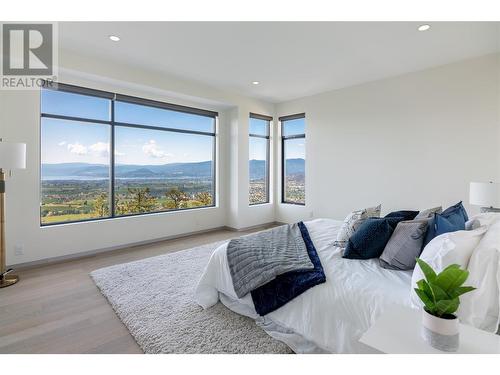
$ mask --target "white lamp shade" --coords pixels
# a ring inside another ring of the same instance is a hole
[[[472,205],[477,205],[483,207],[489,207],[500,208],[500,183],[486,182],[470,182],[470,198],[469,203]]]
[[[18,143],[6,142],[0,141],[0,168],[5,170],[20,169],[26,169],[26,143]]]

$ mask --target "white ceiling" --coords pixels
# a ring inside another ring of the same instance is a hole
[[[429,31],[419,33],[416,29],[420,23],[409,22],[185,22],[62,22],[59,28],[60,47],[77,53],[176,76],[273,102],[279,102],[436,66],[495,52],[500,50],[499,35],[499,23],[475,22],[433,22]],[[113,42],[108,39],[108,35],[119,35],[122,41]],[[250,83],[255,80],[262,82],[256,86]]]

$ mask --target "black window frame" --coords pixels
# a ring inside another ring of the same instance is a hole
[[[42,126],[42,118],[48,118],[94,124],[110,125],[110,154],[109,159],[110,167],[109,216],[96,218],[48,223],[42,223],[41,207],[42,169],[41,146],[42,142],[41,131],[39,140],[40,160],[39,166],[40,180],[40,210],[39,214],[41,227],[51,226],[111,219],[191,210],[216,207],[217,198],[216,194],[217,172],[217,134],[218,112],[148,99],[126,95],[62,83],[50,83],[45,80],[40,89],[40,130]],[[126,127],[132,128],[208,136],[213,137],[212,148],[212,205],[177,209],[170,209],[141,213],[132,213],[124,215],[116,215],[115,209],[115,131],[117,127],[122,128]],[[145,125],[115,121],[115,105],[117,101],[135,104],[208,117],[213,119],[213,131],[209,132]],[[110,120],[95,119],[46,113],[42,111],[42,97],[41,91],[45,89],[102,98],[110,100]]]
[[[250,118],[267,121],[267,130],[266,135],[254,134],[249,132],[249,142],[251,137],[263,139],[266,139],[266,174],[265,178],[266,190],[266,201],[253,203],[250,203],[250,195],[249,198],[249,206],[253,206],[266,204],[270,204],[270,140],[271,124],[273,120],[273,117],[254,113],[251,112],[248,117]],[[250,182],[250,175],[249,177],[249,184]]]
[[[306,139],[305,128],[304,133],[285,136],[284,127],[286,121],[294,120],[299,119],[306,119],[306,114],[304,113],[295,114],[279,117],[280,126],[281,134],[281,204],[289,204],[302,206],[306,206],[305,183],[305,168],[304,171],[304,203],[287,201],[286,199],[285,188],[286,181],[285,176],[285,141],[292,139]]]

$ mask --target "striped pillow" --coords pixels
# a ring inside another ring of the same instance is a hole
[[[346,246],[349,239],[364,221],[370,217],[380,217],[381,205],[377,206],[354,211],[349,214],[345,219],[338,233],[336,241],[332,245],[345,249]]]

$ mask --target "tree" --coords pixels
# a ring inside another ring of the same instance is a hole
[[[208,206],[212,204],[212,197],[211,193],[207,192],[200,192],[195,195],[195,200],[202,204],[200,205],[203,206]]]
[[[119,197],[115,197],[115,214],[119,216],[127,214],[127,210],[126,203],[120,201]]]
[[[132,199],[125,203],[125,213],[142,213],[149,212],[153,211],[157,203],[156,197],[151,197],[149,188],[128,188],[128,192]]]
[[[97,197],[94,202],[93,206],[94,214],[98,217],[105,217],[109,215],[109,207],[107,195],[106,193],[102,193],[97,196]]]
[[[166,202],[166,207],[170,209],[178,209],[185,206],[185,202],[189,201],[189,197],[182,191],[177,188],[170,188],[165,194],[165,195],[168,200],[167,204]]]

